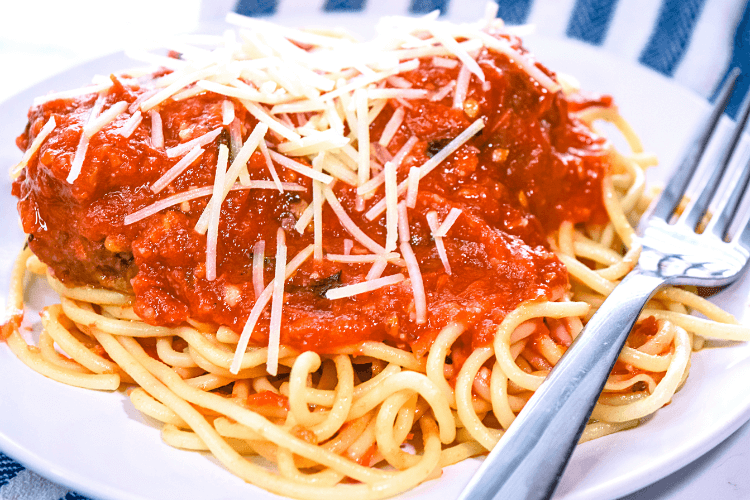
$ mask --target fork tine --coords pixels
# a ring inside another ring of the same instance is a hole
[[[650,215],[667,221],[674,212],[683,196],[689,182],[692,178],[719,119],[729,100],[735,82],[740,72],[736,67],[729,75],[726,81],[718,93],[715,105],[711,113],[689,144],[688,149],[669,180]]]
[[[718,168],[714,168],[708,181],[695,201],[689,205],[679,222],[694,230],[705,214],[708,206],[716,191],[723,177],[745,129],[750,111],[750,93],[748,93],[743,100],[734,129],[733,134],[724,152],[723,156],[718,164]],[[728,221],[721,220],[722,224],[715,227],[722,233],[718,236],[722,238],[732,217],[728,217]],[[726,205],[729,210],[729,215],[733,214],[736,208],[732,203]]]
[[[733,188],[731,193],[722,203],[717,209],[717,214],[710,221],[706,228],[706,232],[710,232],[723,240],[736,214],[745,191],[750,180],[750,159],[745,164],[742,171]],[[742,232],[748,232],[747,228]]]

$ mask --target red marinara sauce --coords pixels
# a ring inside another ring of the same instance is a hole
[[[427,323],[415,323],[414,301],[410,280],[346,299],[329,300],[324,296],[327,289],[363,281],[371,265],[309,260],[286,282],[281,343],[296,348],[324,353],[367,340],[382,341],[423,354],[443,327],[455,320],[468,324],[471,345],[486,345],[507,313],[526,300],[558,300],[569,287],[567,271],[547,246],[546,235],[564,221],[598,223],[606,221],[600,183],[608,168],[608,145],[573,116],[563,92],[549,93],[505,56],[484,50],[476,59],[486,76],[486,84],[472,78],[463,109],[455,109],[450,94],[439,102],[418,98],[406,104],[392,99],[370,126],[370,139],[376,142],[394,111],[403,105],[406,117],[381,156],[394,155],[412,135],[419,140],[403,162],[397,178],[404,180],[411,166],[420,166],[478,118],[486,120],[484,129],[420,181],[417,208],[409,210],[411,244],[420,266],[428,303]],[[313,241],[312,225],[301,235],[293,227],[311,198],[311,180],[277,164],[282,181],[299,183],[306,191],[247,190],[231,192],[222,206],[215,281],[206,280],[206,237],[193,229],[209,197],[174,206],[131,225],[124,225],[124,217],[167,196],[193,188],[213,185],[219,143],[230,144],[227,126],[195,163],[157,195],[149,187],[179,160],[151,145],[151,121],[147,115],[129,139],[118,132],[131,113],[125,112],[92,137],[80,176],[73,184],[65,182],[87,117],[98,96],[52,101],[30,109],[27,129],[16,141],[25,150],[51,116],[59,124],[12,185],[31,250],[65,283],[94,285],[133,293],[135,313],[153,325],[178,325],[188,318],[241,331],[255,301],[251,269],[253,244],[262,239],[266,241],[265,284],[273,279],[276,231],[281,226],[286,232],[289,259]],[[159,106],[166,149],[222,126],[222,96],[208,92],[181,101],[167,100]],[[369,221],[355,207],[355,188],[339,181],[333,190],[354,222],[378,243],[385,240],[385,216]],[[424,58],[417,69],[400,75],[418,88],[435,91],[457,78],[458,68],[437,67]],[[424,215],[434,209],[442,221],[453,207],[463,211],[444,241],[453,273],[444,270]],[[119,101],[133,102],[152,88],[148,80],[113,76],[114,87],[102,94],[104,111]],[[352,239],[328,205],[324,206],[324,253],[343,253],[344,239]],[[244,141],[257,123],[238,100],[233,103]],[[257,151],[247,164],[251,179],[271,179],[263,158]],[[270,306],[255,327],[251,342],[259,346],[267,343]],[[574,110],[605,98],[573,96]],[[368,208],[383,197],[383,186],[367,203]],[[382,275],[406,271],[391,264]],[[352,253],[370,253],[355,241]],[[518,39],[510,38],[514,48],[525,53]],[[266,138],[276,145],[280,139],[269,133]]]

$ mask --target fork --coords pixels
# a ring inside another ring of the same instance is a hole
[[[734,131],[726,149],[699,195],[689,203],[675,223],[670,223],[698,166],[729,99],[739,72],[735,69],[720,90],[714,108],[699,130],[660,198],[638,227],[642,249],[638,264],[611,293],[527,404],[462,492],[458,500],[517,499],[547,499],[552,496],[624,343],[646,303],[662,287],[669,285],[725,286],[735,281],[745,269],[750,255],[750,224],[729,241],[727,234],[736,216],[750,173],[750,164],[745,165],[729,196],[721,200],[706,228],[698,235],[696,229],[703,219],[732,158],[750,112],[750,96],[743,102]]]

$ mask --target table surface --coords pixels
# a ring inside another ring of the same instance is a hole
[[[33,1],[15,2],[0,20],[0,64],[5,74],[14,76],[0,79],[0,101],[47,77],[87,60],[122,48],[133,35],[132,31],[88,24],[84,18],[77,21],[86,29],[69,30],[62,40],[55,36],[56,31],[54,9],[65,2]],[[750,499],[750,424],[746,423],[717,447],[692,463],[663,479],[622,499],[627,500],[672,500],[717,498],[728,499]],[[189,0],[183,3],[186,7],[178,17],[172,11],[168,17],[159,15],[159,2],[131,0],[134,4],[155,5],[154,19],[171,19],[159,24],[159,33],[166,35],[183,31],[188,27],[198,26],[199,0]],[[42,8],[39,4],[48,9],[47,24],[43,21],[37,30],[48,34],[29,42],[29,36],[18,21],[32,7]],[[83,0],[89,4],[89,15],[94,16],[100,3]],[[140,30],[153,32],[154,26],[144,25],[140,19]],[[117,26],[134,25],[126,16]],[[0,500],[8,498],[0,488]],[[28,498],[24,495],[12,498]]]

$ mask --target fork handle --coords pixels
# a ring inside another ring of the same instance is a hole
[[[530,400],[471,480],[460,496],[459,500],[520,499],[528,500],[547,499],[551,497],[587,422],[621,349],[645,304],[658,288],[665,284],[665,278],[643,274],[636,268],[615,288]]]

